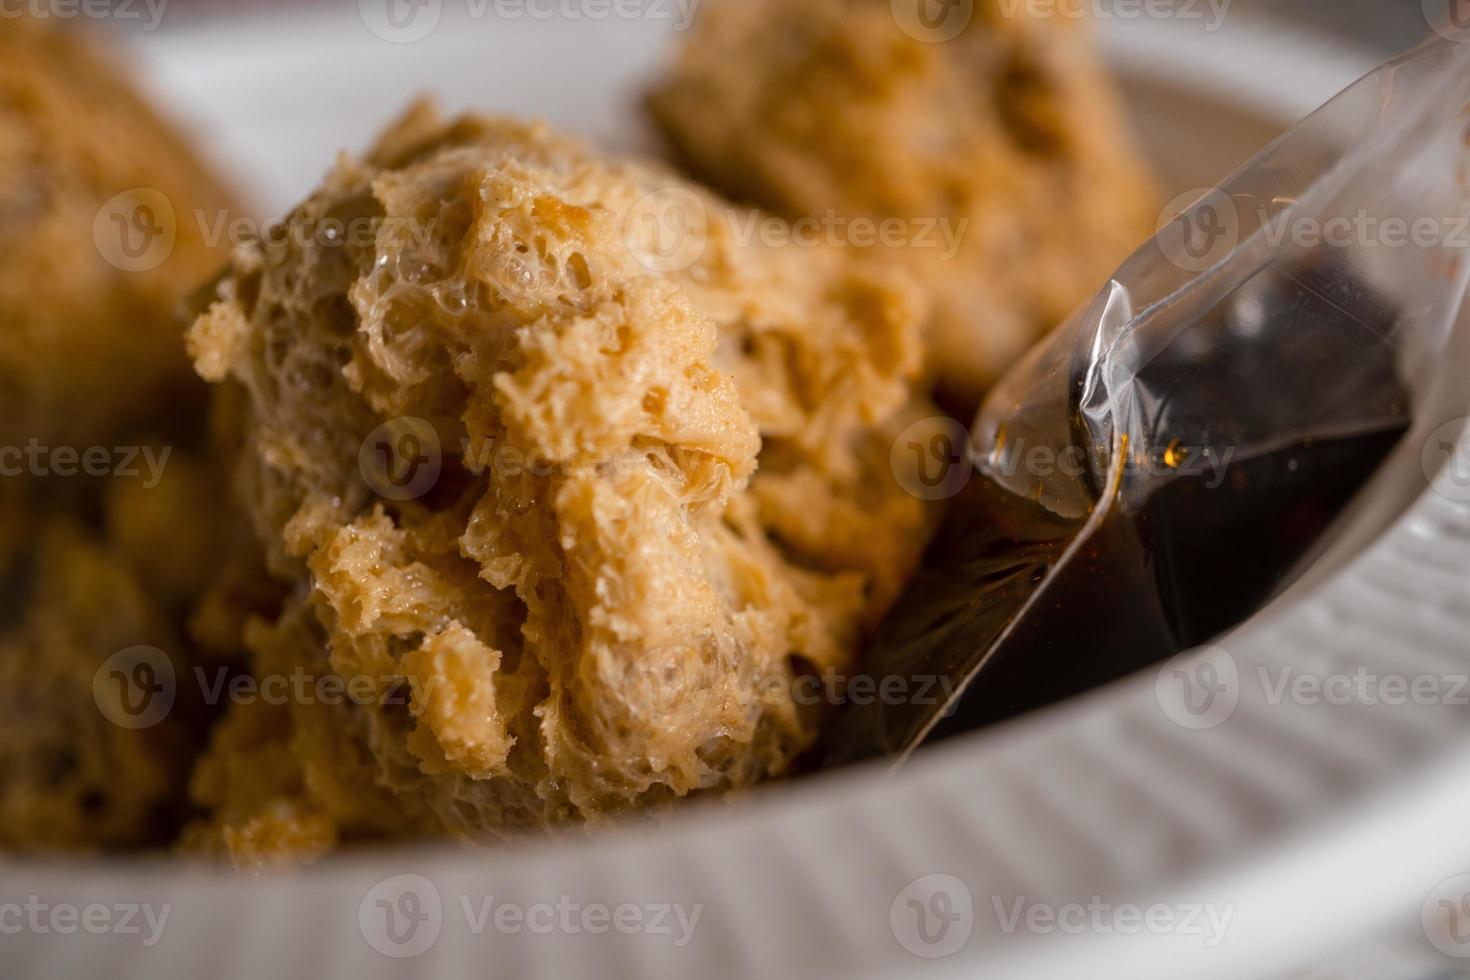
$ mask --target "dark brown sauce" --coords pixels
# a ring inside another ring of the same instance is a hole
[[[936,675],[957,681],[979,670],[972,684],[936,724],[936,710],[881,703],[849,706],[839,712],[818,755],[824,765],[904,750],[932,723],[931,739],[973,730],[1092,689],[1214,638],[1258,610],[1285,582],[1288,575],[1406,430],[1397,426],[1348,438],[1308,441],[1224,467],[1219,473],[1187,473],[1164,483],[1135,511],[1116,501],[1069,561],[1061,559],[1086,522],[1064,520],[985,479],[974,480],[963,492],[914,581],[875,639],[885,674],[908,677],[908,691],[933,688],[925,680]]]
[[[1151,323],[1145,315],[1129,338],[1129,431],[1151,452],[1193,441],[1201,448],[1109,476],[1106,455],[1092,454],[1070,499],[1091,499],[1107,511],[1066,520],[1001,484],[1017,484],[1004,459],[990,460],[956,500],[917,575],[873,638],[864,670],[874,678],[899,679],[897,690],[957,692],[951,700],[879,699],[839,704],[812,758],[820,766],[906,751],[919,741],[976,729],[1073,696],[1207,642],[1249,617],[1278,592],[1339,513],[1408,428],[1410,400],[1397,371],[1396,315],[1345,264],[1330,257],[1274,264],[1189,315],[1187,301]],[[1084,343],[1072,353],[1069,406],[1028,409],[1068,413],[1066,444],[1088,450],[1109,439],[1084,408],[1094,353]],[[1288,444],[1270,442],[1276,432],[1315,433]],[[993,455],[1007,449],[1003,436],[998,446],[976,447]],[[1233,455],[1228,447],[1260,447]]]

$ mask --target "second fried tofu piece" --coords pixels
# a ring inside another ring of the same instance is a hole
[[[184,141],[138,95],[113,54],[62,19],[7,14],[0,32],[0,446],[102,444],[129,422],[179,409],[178,399],[202,399],[183,352],[177,305],[227,258],[224,242],[209,243],[206,228],[223,227],[229,199]]]
[[[866,248],[852,219],[871,219],[865,235],[895,219],[886,247],[916,272],[935,300],[927,360],[948,394],[969,404],[1030,344],[1096,290],[1126,254],[1152,234],[1157,214],[1153,185],[1127,131],[1112,85],[1094,53],[1087,24],[1060,12],[1041,18],[999,0],[947,5],[959,20],[933,23],[902,16],[911,0],[715,0],[709,3],[649,101],[653,114],[685,165],[720,191],[783,213],[834,222],[834,233]]]

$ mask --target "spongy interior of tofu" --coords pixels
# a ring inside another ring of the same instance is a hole
[[[341,157],[321,188],[288,216],[288,233],[239,251],[214,303],[188,338],[200,373],[242,392],[240,486],[276,573],[297,585],[297,601],[275,629],[256,631],[257,672],[299,667],[363,681],[372,694],[343,705],[292,703],[282,725],[257,709],[228,720],[195,784],[212,816],[189,839],[251,862],[294,847],[323,849],[339,839],[445,833],[476,839],[658,807],[684,795],[728,792],[784,772],[814,736],[821,706],[798,703],[790,683],[801,671],[852,669],[861,638],[914,566],[932,523],[930,508],[900,488],[888,452],[898,429],[931,410],[914,392],[922,302],[907,280],[837,249],[775,246],[739,235],[741,211],[655,166],[606,156],[533,125],[471,117],[447,124],[422,105],[402,118],[363,159]],[[365,475],[360,452],[385,431],[437,446],[438,478],[404,500]],[[670,264],[656,235],[671,214],[699,229],[687,262]],[[249,765],[250,753],[270,755],[279,765]]]

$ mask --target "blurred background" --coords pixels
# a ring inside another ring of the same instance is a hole
[[[1428,31],[1422,5],[1414,0],[1289,0],[1236,0],[1236,9],[1243,13],[1285,17],[1344,39],[1390,53],[1408,48],[1424,37]]]
[[[1294,20],[1348,40],[1385,51],[1407,49],[1427,32],[1422,5],[1416,0],[1234,0],[1230,10],[1246,16],[1274,16]],[[199,11],[239,12],[271,6],[306,6],[306,3],[292,3],[281,0],[173,0],[181,13],[186,7]]]
[[[463,29],[439,30],[411,44],[386,43],[365,29],[356,0],[151,0],[161,17],[112,18],[115,25],[134,34],[157,97],[219,150],[222,165],[263,212],[279,213],[313,185],[322,162],[344,146],[361,146],[415,91],[436,94],[450,109],[475,108],[537,115],[621,149],[652,150],[641,115],[626,97],[654,73],[672,36],[667,24],[520,17],[496,22],[464,17],[465,4],[432,0],[389,0],[411,13],[419,4],[439,7],[446,27],[460,17]],[[1427,10],[1444,0],[1181,0],[1149,5],[1132,0],[1095,0],[1083,6],[1106,13],[1100,32],[1129,92],[1134,121],[1147,143],[1169,142],[1168,158],[1156,160],[1170,194],[1215,183],[1257,148],[1381,61],[1429,35]],[[1169,138],[1187,118],[1199,118],[1200,96],[1208,100],[1219,135],[1208,148]],[[534,54],[549,29],[559,30],[557,44],[574,53],[557,73],[545,73]],[[337,116],[330,130],[301,120],[292,107],[308,88],[315,104],[332,105]],[[484,84],[489,70],[536,78],[536,85],[507,87]],[[1155,95],[1159,80],[1192,93],[1188,104]],[[1162,5],[1175,14],[1138,16]],[[298,22],[315,24],[315,32],[298,29]],[[1228,103],[1236,112],[1214,113]],[[315,41],[332,36],[329,48]]]

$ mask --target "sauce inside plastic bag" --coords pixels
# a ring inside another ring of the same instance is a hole
[[[924,739],[975,729],[1085,691],[1212,640],[1252,615],[1311,565],[1315,544],[1332,542],[1334,520],[1407,429],[1414,405],[1436,375],[1470,280],[1462,242],[1448,235],[1389,236],[1388,228],[1464,229],[1470,209],[1470,46],[1434,39],[1361,79],[1173,218],[1120,268],[1091,304],[1026,355],[990,393],[971,432],[974,474],[957,499],[920,572],[879,629],[863,670],[880,696],[843,700],[812,756],[818,766],[908,751]],[[1047,471],[1023,461],[1038,450]]]
[[[1409,427],[1409,400],[1396,369],[1391,314],[1339,270],[1299,269],[1266,289],[1271,314],[1249,323],[1215,309],[1183,329],[1130,380],[1149,406],[1148,423],[1134,431],[1146,457],[1112,469],[1117,486],[1097,486],[1108,466],[1091,475],[1094,508],[1068,518],[986,474],[1019,465],[998,446],[976,447],[991,456],[956,499],[919,572],[875,638],[867,668],[878,676],[904,678],[893,690],[954,692],[948,704],[877,699],[843,705],[818,754],[823,766],[907,750],[919,741],[967,732],[1086,691],[1214,639],[1260,609],[1277,592]],[[1321,419],[1323,435],[1300,435],[1267,450],[1258,436],[1293,398],[1311,401],[1289,416]],[[1092,438],[1075,405],[1070,426],[1076,447]],[[1346,346],[1359,352],[1345,378],[1338,354]],[[1232,406],[1201,426],[1199,408]],[[1220,342],[1247,329],[1261,343]],[[1336,392],[1348,393],[1353,403],[1333,404]]]

